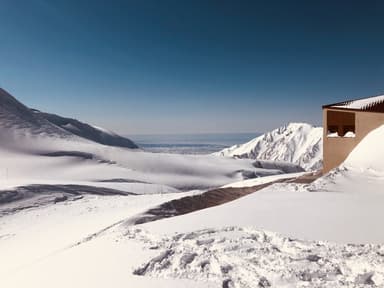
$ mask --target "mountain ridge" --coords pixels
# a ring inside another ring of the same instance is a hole
[[[105,145],[119,147],[129,148],[134,149],[139,148],[133,141],[129,139],[119,135],[112,131],[82,122],[76,119],[65,117],[50,113],[42,112],[33,108],[33,112],[40,115],[48,121],[65,130],[80,137]]]
[[[317,170],[322,168],[322,137],[323,131],[321,127],[316,127],[306,123],[290,123],[286,125],[273,130],[253,139],[247,143],[231,146],[213,154],[217,156],[222,156],[226,157],[276,161],[288,162],[296,164],[307,170]]]
[[[81,138],[104,145],[117,147],[121,147],[134,149],[139,148],[132,140],[121,136],[113,132],[108,131],[105,129],[96,127],[78,120],[40,111],[35,109],[31,109],[19,101],[4,89],[0,87],[0,129],[13,133],[27,134],[35,136],[53,136],[59,138]]]

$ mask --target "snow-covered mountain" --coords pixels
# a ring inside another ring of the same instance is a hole
[[[41,116],[50,122],[60,127],[65,130],[78,136],[104,145],[120,147],[131,148],[139,148],[134,142],[111,131],[84,123],[72,118],[68,118],[53,114],[41,112],[37,110],[33,110],[34,113]]]
[[[42,112],[35,110],[29,108],[23,104],[3,89],[0,88],[0,129],[12,133],[18,133],[37,136],[52,136],[58,138],[83,138],[104,145],[129,148],[138,148],[138,146],[129,139],[120,136],[104,129],[92,126],[74,119],[66,118],[56,115]]]
[[[92,197],[26,210],[1,218],[0,256],[0,269],[4,275],[2,281],[4,287],[90,287],[97,288],[109,285],[113,287],[200,288],[225,287],[333,287],[337,288],[384,287],[384,234],[381,228],[384,212],[382,205],[384,198],[383,188],[384,153],[380,146],[384,138],[384,126],[366,137],[352,152],[341,168],[319,179],[314,184],[278,183],[231,202],[187,214],[134,226],[129,219],[163,202],[177,200],[180,194]],[[261,178],[259,184],[273,180]],[[63,271],[72,276],[63,278]],[[102,259],[104,266],[94,259]]]
[[[275,159],[310,165],[321,155],[321,128],[315,128],[307,124],[292,124],[269,133],[250,142],[249,146],[256,149],[258,154],[269,160],[238,159],[208,155],[182,155],[155,153],[103,145],[74,134],[71,130],[88,130],[77,123],[61,118],[50,120],[41,113],[31,110],[6,94],[0,97],[0,270],[3,274],[1,285],[8,288],[17,287],[119,287],[171,288],[246,287],[384,287],[384,231],[380,229],[384,215],[383,202],[384,151],[381,147],[384,137],[384,126],[372,131],[353,151],[342,165],[309,185],[293,179],[304,174],[278,174],[284,171],[292,173],[293,164],[269,161]],[[200,191],[184,192],[180,190],[204,189],[224,185],[235,188],[259,186],[257,192],[226,203],[221,203],[222,198],[216,194],[212,204],[222,204],[176,217],[178,199],[191,206],[208,198]],[[132,221],[139,216],[150,217],[149,211],[155,211],[167,203],[170,208],[164,218],[142,224]],[[243,181],[245,178],[272,175]],[[63,278],[63,271],[72,276]],[[16,145],[20,145],[20,149],[9,149]]]
[[[244,144],[236,145],[215,153],[213,155],[238,158],[246,158],[262,160],[280,161],[293,163],[298,165],[307,170],[316,170],[322,168],[322,150],[323,152],[322,141],[323,129],[320,127],[315,127],[309,124],[303,123],[291,123],[286,126],[281,127],[270,132],[264,134]]]
[[[22,133],[22,134],[37,135],[41,134],[48,135],[54,135],[61,138],[65,137],[66,138],[71,136],[71,133],[68,132],[55,125],[39,115],[33,113],[33,111],[23,104],[21,103],[6,91],[0,88],[0,128],[3,133],[7,132]]]
[[[93,194],[119,193],[123,194],[174,193],[186,190],[203,189],[222,186],[231,182],[256,177],[283,173],[289,171],[296,171],[297,167],[288,167],[283,165],[255,164],[249,159],[238,160],[210,155],[195,156],[191,155],[174,155],[148,152],[137,149],[128,149],[137,147],[133,142],[106,130],[86,124],[76,120],[42,112],[28,108],[4,90],[0,90],[0,191],[4,197],[0,197],[0,204],[17,199],[24,199],[29,203],[15,203],[22,206],[39,205],[55,198],[62,199],[80,193]]]

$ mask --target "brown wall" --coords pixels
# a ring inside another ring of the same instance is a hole
[[[371,131],[378,127],[382,125],[384,125],[384,113],[362,112],[358,112],[356,115],[356,124],[358,135],[357,135],[360,140],[359,142]]]
[[[324,126],[323,143],[324,149],[323,154],[324,166],[323,171],[325,173],[338,166],[347,158],[350,153],[356,146],[369,132],[382,125],[384,125],[384,113],[369,112],[357,111],[352,111],[347,113],[355,113],[355,125],[356,137],[352,138],[337,137],[335,138],[330,137],[329,139],[327,136],[327,129],[328,123],[327,117],[328,111],[348,112],[344,110],[333,109],[329,108],[325,108],[323,111],[323,128]]]

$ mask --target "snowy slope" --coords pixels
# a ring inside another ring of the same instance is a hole
[[[384,138],[384,126],[370,133],[354,150],[342,166],[309,185],[291,183],[277,184],[229,203],[185,215],[136,226],[129,225],[131,217],[163,202],[187,195],[182,193],[159,195],[123,196],[86,196],[79,200],[26,210],[0,218],[0,271],[4,272],[1,283],[7,287],[117,287],[249,287],[341,287],[345,288],[384,287],[384,233],[382,227],[384,195],[382,188],[384,181],[384,155],[379,148]],[[131,151],[131,155],[141,153],[141,157],[132,157],[133,162],[141,163],[148,153]],[[155,154],[152,164],[166,163],[164,156]],[[221,165],[245,161],[211,157],[229,161]],[[60,176],[72,178],[82,169],[71,175],[67,172]],[[91,174],[98,174],[103,172],[92,168]],[[67,165],[73,168],[73,163],[67,159]],[[124,149],[116,148],[120,154]],[[51,177],[59,171],[52,171]],[[329,240],[342,243],[325,242]],[[30,171],[32,166],[24,168]],[[175,173],[173,177],[182,176]]]
[[[181,216],[140,225],[141,229],[162,235],[161,240],[149,239],[150,246],[163,247],[158,255],[140,266],[134,271],[139,275],[164,278],[172,277],[204,280],[208,279],[223,283],[223,287],[254,287],[255,283],[262,287],[384,287],[384,233],[381,228],[384,215],[383,205],[384,201],[384,153],[381,146],[384,140],[384,125],[369,134],[352,152],[342,165],[311,184],[276,184],[237,200],[223,205]],[[286,237],[268,231],[283,233]]]
[[[381,146],[384,140],[384,125],[367,135],[351,153],[344,163],[339,167],[308,185],[292,183],[275,184],[267,188],[232,202],[203,211],[199,211],[188,215],[146,224],[157,232],[188,232],[192,229],[204,229],[210,227],[234,226],[236,225],[253,226],[281,233],[293,237],[298,237],[313,240],[326,240],[347,243],[384,243],[384,231],[380,228],[384,213],[382,208],[384,201],[384,153]],[[241,183],[237,183],[233,186],[241,187]],[[246,187],[248,181],[243,182]]]
[[[41,112],[37,110],[33,110],[34,113],[41,116],[46,119],[50,122],[60,127],[65,130],[78,136],[104,145],[129,148],[139,148],[134,142],[115,133],[102,128],[90,125],[79,121],[75,119],[67,118],[63,117],[53,114]]]
[[[2,134],[7,132],[7,135],[20,136],[26,135],[33,136],[47,136],[57,138],[69,138],[73,140],[80,138],[106,145],[130,148],[137,148],[137,145],[128,139],[103,129],[94,127],[76,120],[42,112],[28,108],[3,89],[0,88],[0,130]]]
[[[384,135],[384,126],[382,126],[370,132],[355,148],[350,154],[342,165],[344,167],[348,169],[355,170],[359,171],[363,173],[368,171],[369,172],[384,173],[384,151],[383,147]]]
[[[176,188],[217,186],[244,179],[244,175],[266,175],[279,172],[254,167],[273,164],[267,162],[223,157],[156,154],[130,149],[102,145],[74,135],[37,115],[28,114],[25,106],[9,101],[3,101],[2,116],[16,121],[0,123],[0,189],[7,189],[8,195],[15,196],[25,193],[28,197],[36,191],[29,184],[44,184],[46,195],[53,192],[60,196],[72,193],[73,184],[77,185],[75,197],[49,205],[29,207],[18,212],[0,216],[0,258],[1,284],[6,287],[94,287],[202,287],[317,287],[384,287],[384,233],[382,227],[384,195],[384,153],[381,146],[384,140],[384,126],[370,133],[354,150],[340,167],[311,184],[279,183],[229,203],[183,215],[131,227],[131,219],[142,213],[167,201],[200,192],[180,193]],[[80,193],[91,186],[103,189],[117,189],[128,194],[101,196]],[[247,186],[290,177],[295,175],[279,175],[261,179],[236,182],[228,186]],[[292,136],[294,145],[302,142]],[[272,139],[279,139],[278,134],[271,134]],[[15,140],[4,137],[15,134]],[[27,184],[27,188],[14,187]]]
[[[252,160],[245,159],[241,161],[207,155],[196,156],[190,155],[175,155],[145,152],[138,149],[130,149],[114,146],[130,146],[135,145],[128,140],[99,128],[95,128],[75,120],[31,110],[3,90],[0,90],[0,188],[0,214],[32,206],[36,207],[43,203],[49,204],[62,199],[71,200],[88,193],[107,195],[114,194],[123,195],[132,193],[137,194],[149,194],[177,192],[198,189],[204,189],[221,186],[231,182],[254,177],[277,174],[293,168],[282,166],[280,171],[277,166],[266,169],[259,165],[254,165]],[[11,207],[5,203],[19,201]]]
[[[2,133],[27,135],[40,135],[44,136],[49,135],[61,138],[68,138],[75,135],[53,124],[43,117],[34,113],[27,107],[21,103],[4,90],[0,88],[0,132]],[[0,144],[4,144],[5,137],[1,137],[3,141]]]
[[[309,124],[301,123],[290,123],[289,125],[281,127],[258,137],[242,145],[235,145],[218,152],[213,155],[238,158],[246,158],[262,160],[282,161],[297,164],[307,170],[316,170],[322,168],[322,135],[323,131],[321,127],[315,127]]]
[[[121,196],[104,197],[100,196],[87,196],[77,201],[63,202],[37,209],[24,210],[14,215],[0,217],[0,263],[1,287],[14,288],[27,287],[31,288],[66,287],[161,287],[165,288],[174,287],[209,287],[204,284],[200,285],[194,281],[173,279],[165,280],[153,279],[136,276],[131,272],[135,267],[140,265],[144,259],[154,257],[157,251],[150,251],[142,249],[142,243],[130,241],[124,245],[114,246],[119,243],[109,236],[105,241],[90,242],[91,246],[79,245],[88,237],[97,239],[96,233],[112,226],[117,225],[124,219],[161,202],[185,196],[185,193],[163,195]],[[54,260],[59,259],[57,263],[52,264],[52,256]]]

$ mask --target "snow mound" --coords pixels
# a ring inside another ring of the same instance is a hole
[[[383,147],[384,135],[384,125],[372,131],[360,142],[350,154],[342,165],[343,167],[351,169],[357,169],[362,171],[371,170],[378,172],[384,172],[384,151]]]
[[[323,152],[322,141],[323,129],[320,127],[315,127],[309,124],[303,123],[291,123],[286,126],[281,127],[270,132],[264,134],[242,145],[235,145],[218,152],[213,155],[238,158],[245,158],[286,162],[297,164],[306,170],[319,170],[322,166],[322,150]]]

